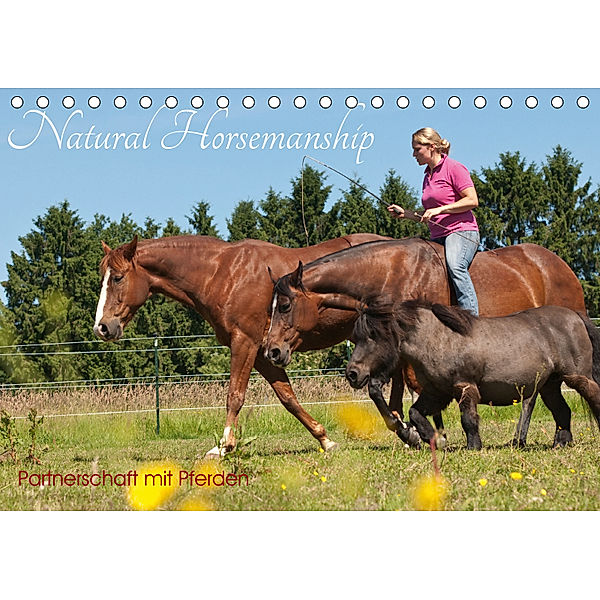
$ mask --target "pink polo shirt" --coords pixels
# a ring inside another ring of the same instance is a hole
[[[442,153],[442,159],[429,175],[429,167],[426,168],[422,191],[422,203],[425,209],[435,208],[444,205],[450,204],[458,201],[461,197],[459,192],[474,185],[467,168],[462,164]],[[474,215],[471,209],[460,213],[436,215],[428,223],[432,239],[446,236],[455,231],[478,231],[478,226]]]

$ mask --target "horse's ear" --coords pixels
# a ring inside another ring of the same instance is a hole
[[[125,259],[131,262],[136,252],[138,240],[137,233],[131,242],[123,246],[123,255]]]
[[[270,267],[271,266],[266,267],[268,268],[269,275],[271,280],[274,285],[277,283],[277,279],[273,276],[273,273]]]
[[[291,283],[294,287],[299,288],[302,286],[303,264],[300,260],[298,266],[298,267],[291,275]]]
[[[109,254],[111,252],[111,248],[103,241],[101,241],[102,248],[105,255]]]

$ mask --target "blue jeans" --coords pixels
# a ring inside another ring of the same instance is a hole
[[[458,305],[463,308],[468,310],[475,315],[479,314],[478,302],[476,294],[468,269],[474,257],[479,245],[480,237],[478,231],[463,231],[452,233],[443,238],[432,239],[432,241],[444,245],[448,275],[455,291]]]

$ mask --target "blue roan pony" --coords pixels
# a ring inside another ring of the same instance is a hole
[[[527,310],[504,317],[478,318],[459,308],[414,301],[393,304],[382,304],[364,309],[356,323],[354,331],[356,346],[346,369],[346,376],[352,387],[361,388],[369,381],[369,393],[376,403],[382,399],[381,387],[386,382],[400,359],[411,364],[423,389],[418,399],[409,411],[410,422],[416,429],[421,439],[428,443],[435,438],[435,431],[426,417],[446,408],[454,397],[459,403],[462,425],[467,437],[467,448],[481,449],[477,404],[482,403],[498,406],[512,405],[516,401],[535,401],[538,392],[556,421],[554,447],[563,446],[572,441],[570,428],[571,411],[560,391],[562,382],[574,389],[585,399],[600,427],[600,331],[584,316],[567,308],[547,306]]]

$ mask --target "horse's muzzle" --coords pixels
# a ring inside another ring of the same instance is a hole
[[[361,372],[356,368],[348,364],[345,374],[346,378],[349,383],[353,388],[358,389],[362,388],[367,382],[369,378],[369,372]]]
[[[275,346],[271,346],[265,350],[265,357],[274,365],[278,367],[286,367],[289,363],[291,359],[291,354],[289,346],[281,347]]]
[[[119,319],[113,319],[109,321],[101,321],[98,325],[94,326],[94,331],[95,335],[104,341],[117,341],[123,336],[123,329]]]

